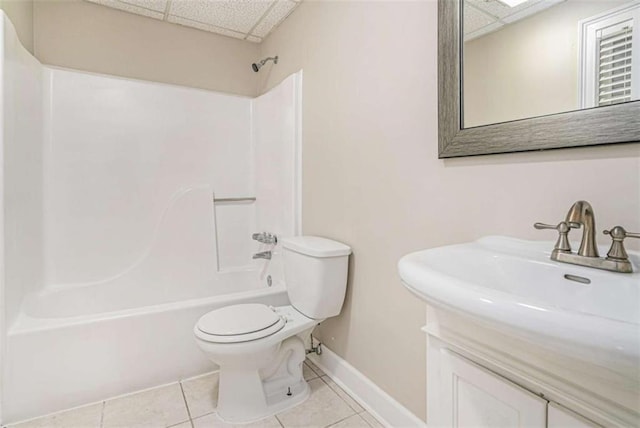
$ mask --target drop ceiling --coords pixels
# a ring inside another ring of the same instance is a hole
[[[463,8],[464,30],[464,40],[468,41],[498,30],[504,26],[526,18],[566,0],[529,0],[515,7],[510,7],[497,0],[465,0]]]
[[[290,15],[299,4],[299,0],[86,0],[88,1],[124,11],[172,23],[190,27],[252,42],[259,43],[275,28]]]

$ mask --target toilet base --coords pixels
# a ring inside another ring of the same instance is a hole
[[[299,337],[295,336],[283,341],[273,360],[263,369],[249,370],[242,368],[220,366],[219,396],[217,411],[218,415],[223,421],[231,423],[249,423],[281,412],[304,402],[310,396],[310,389],[302,374],[302,366],[306,355],[303,342]]]
[[[310,395],[310,388],[305,380],[290,389],[292,395],[288,395],[289,389],[284,389],[267,397],[267,403],[265,407],[259,410],[258,409],[250,415],[245,414],[240,417],[224,417],[227,415],[218,411],[218,417],[224,422],[237,424],[242,423],[251,423],[277,414],[297,406],[305,401]]]

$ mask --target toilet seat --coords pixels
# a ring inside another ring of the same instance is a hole
[[[283,329],[286,323],[285,319],[279,315],[271,308],[263,304],[242,304],[229,306],[209,312],[200,318],[196,325],[198,330],[203,333],[200,337],[210,342],[217,343],[237,343],[260,339],[271,335]]]

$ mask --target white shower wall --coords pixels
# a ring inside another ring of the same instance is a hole
[[[1,287],[0,304],[4,304],[4,321],[8,326],[16,319],[23,296],[40,288],[43,282],[43,240],[42,211],[43,199],[42,146],[43,126],[42,98],[43,88],[41,76],[42,66],[24,48],[18,40],[13,25],[0,10],[0,33],[3,37],[0,75],[2,80],[1,85],[2,121],[0,178],[3,208],[0,217],[4,231],[0,245],[4,250],[3,258],[4,268],[0,270],[0,287],[3,281],[5,286]]]
[[[253,132],[255,144],[255,154],[254,158],[256,175],[255,192],[257,199],[260,203],[260,209],[257,215],[257,227],[282,236],[298,235],[301,231],[301,202],[299,197],[301,180],[299,181],[301,160],[300,133],[301,129],[298,125],[301,121],[300,113],[296,107],[301,105],[302,71],[288,77],[274,89],[253,100]]]
[[[50,129],[45,145],[45,234],[46,283],[59,285],[80,284],[106,280],[138,268],[157,272],[159,268],[170,276],[184,278],[184,274],[199,272],[191,281],[205,281],[215,272],[216,252],[214,241],[213,192],[218,198],[253,194],[251,122],[251,99],[187,88],[48,68],[45,73],[50,95],[47,111]],[[244,237],[236,236],[237,241],[249,242],[250,225],[245,223]]]
[[[251,233],[265,230],[288,236],[300,233],[300,128],[299,96],[301,72],[290,77],[263,97],[253,99],[182,87],[125,79],[43,66],[20,45],[11,24],[0,11],[1,140],[0,185],[0,425],[194,375],[214,368],[195,345],[191,329],[200,315],[229,303],[254,302],[276,305],[287,304],[277,246],[273,260],[252,260],[252,254],[265,248],[251,239]],[[265,275],[273,275],[275,287],[268,288]]]
[[[273,233],[279,236],[292,236],[301,234],[301,158],[301,121],[302,71],[287,77],[284,81],[267,93],[253,100],[253,119],[252,123],[254,143],[255,193],[260,208],[256,213],[256,229]],[[274,250],[276,254],[271,263],[270,272],[276,279],[283,280],[284,273],[278,246]]]
[[[7,329],[18,316],[23,296],[39,288],[43,283],[42,172],[42,101],[41,66],[24,48],[18,40],[13,25],[0,10],[0,35],[3,41],[0,45],[0,133],[0,361],[4,361],[7,351]],[[0,388],[0,422],[4,416],[4,409],[1,405],[9,398],[4,390]],[[0,385],[5,384],[6,376],[3,369],[0,373]]]

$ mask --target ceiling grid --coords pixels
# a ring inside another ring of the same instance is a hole
[[[299,4],[301,0],[87,0],[87,1],[120,10],[164,21],[256,43],[260,43],[268,34],[290,15]]]
[[[510,7],[500,0],[465,0],[463,9],[464,33],[464,40],[469,41],[497,30],[504,26],[528,17],[566,0],[527,0],[514,7]]]

